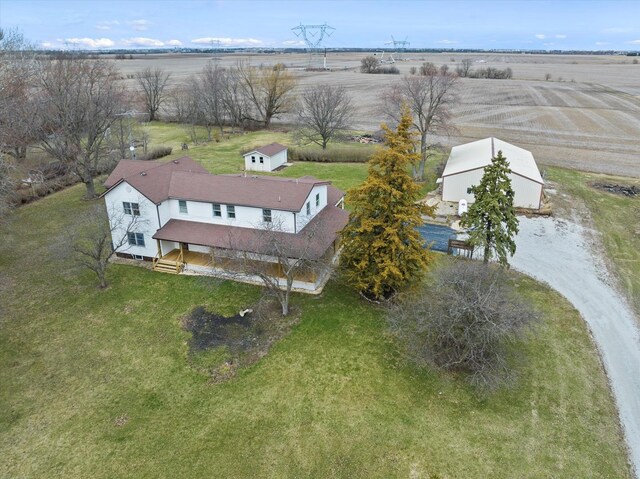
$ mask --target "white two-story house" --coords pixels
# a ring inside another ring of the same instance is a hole
[[[212,250],[225,251],[230,258],[237,254],[252,254],[259,261],[274,261],[261,243],[265,229],[278,235],[278,239],[295,254],[298,248],[313,259],[332,257],[337,251],[337,234],[348,221],[348,214],[343,208],[344,193],[327,182],[312,177],[292,178],[239,175],[212,175],[196,162],[187,157],[168,162],[121,160],[105,183],[107,191],[103,194],[115,236],[127,234],[128,243],[116,251],[117,256],[152,261],[155,271],[214,273],[221,265],[212,264]],[[140,217],[134,232],[118,231],[125,226],[115,224],[123,215],[127,217],[135,215]],[[320,287],[323,278],[307,277],[305,281],[297,281],[296,288],[304,290],[315,290]],[[303,234],[313,228],[319,232],[311,236]]]

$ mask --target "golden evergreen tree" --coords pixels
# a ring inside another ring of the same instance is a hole
[[[341,256],[341,268],[348,282],[369,299],[380,300],[388,298],[408,283],[420,277],[432,258],[417,228],[423,223],[421,215],[432,214],[432,209],[418,202],[420,195],[419,187],[409,174],[410,166],[420,160],[420,155],[416,153],[413,135],[410,130],[412,126],[412,118],[409,110],[405,105],[397,130],[393,131],[384,125],[386,147],[377,151],[369,162],[368,177],[362,185],[348,192],[347,201],[353,208],[349,222],[341,233],[343,248]]]

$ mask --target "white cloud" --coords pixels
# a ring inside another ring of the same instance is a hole
[[[140,47],[161,47],[165,45],[163,41],[156,39],[141,37],[131,38],[122,40],[122,43],[127,46]]]
[[[442,44],[454,44],[458,42],[456,41],[446,39],[442,40],[440,40],[435,42],[435,43]]]
[[[603,46],[608,45],[611,43],[609,42],[595,42],[595,45],[599,46]]]
[[[50,42],[46,41],[48,42],[43,42],[40,44],[42,48],[48,49],[49,48],[53,48],[55,47],[54,43]]]
[[[143,31],[147,30],[150,24],[151,23],[147,20],[143,19],[137,19],[139,20],[135,20],[128,22],[136,31]]]
[[[544,34],[536,34],[535,37],[539,39],[545,39],[546,37],[546,35]]]
[[[567,35],[563,34],[557,34],[556,33],[555,38],[560,39],[566,39],[567,37]]]
[[[68,38],[63,40],[63,42],[71,45],[80,46],[93,49],[98,48],[112,47],[115,45],[114,41],[108,38],[99,38],[95,39],[91,38]]]
[[[640,45],[640,39],[636,40],[635,40],[627,42],[628,43],[636,45]]]
[[[110,30],[112,27],[120,24],[120,22],[116,20],[112,20],[114,21],[102,21],[98,22],[95,26],[96,29],[103,30]]]
[[[166,41],[166,45],[171,46],[182,46],[183,44],[180,40],[174,39]]]
[[[287,46],[305,46],[305,42],[302,40],[287,40],[282,42],[282,45]]]
[[[249,38],[239,38],[217,37],[205,37],[191,40],[191,43],[196,44],[211,45],[215,43],[219,42],[220,45],[227,46],[259,46],[264,43],[260,40]]]

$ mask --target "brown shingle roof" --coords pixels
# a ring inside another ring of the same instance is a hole
[[[196,201],[230,204],[297,212],[301,210],[307,197],[315,185],[329,183],[309,177],[303,179],[279,178],[263,176],[249,176],[198,174],[173,172],[168,193],[168,197]]]
[[[116,185],[123,179],[130,184],[153,202],[158,203],[167,198],[172,174],[176,172],[185,172],[193,174],[197,174],[208,173],[206,169],[197,162],[187,156],[179,159],[167,162],[153,161],[129,160],[121,160],[103,185],[109,189]]]
[[[271,144],[264,146],[258,148],[252,151],[247,153],[242,156],[246,156],[251,153],[257,152],[270,157],[275,155],[287,149],[287,147],[281,144],[277,143],[271,143]]]
[[[264,240],[264,231],[251,228],[247,228],[172,219],[153,235],[153,239],[181,242],[211,247],[261,254],[273,254],[269,250],[269,246]],[[333,206],[327,206],[311,220],[309,224],[299,233],[272,232],[277,236],[278,241],[291,247],[291,257],[298,257],[306,250],[308,259],[317,259],[321,258],[337,237],[337,233],[346,225],[349,215],[347,211]],[[314,231],[312,236],[304,233]]]

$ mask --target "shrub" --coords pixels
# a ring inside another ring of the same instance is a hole
[[[515,348],[509,347],[522,337],[539,318],[538,313],[518,295],[503,269],[478,262],[460,259],[436,271],[430,284],[425,285],[416,295],[406,298],[389,310],[388,318],[391,329],[402,342],[410,359],[417,363],[446,370],[466,372],[470,382],[484,391],[491,390],[513,378],[512,354]]]
[[[361,61],[360,71],[363,73],[375,73],[379,66],[379,60],[374,56],[366,56]]]
[[[164,146],[159,146],[161,147],[156,147],[151,150],[146,154],[140,155],[139,159],[144,161],[153,160],[165,157],[172,153],[172,147]]]
[[[416,75],[417,71],[417,68],[414,66],[413,65],[410,69],[410,74],[412,75]]]
[[[273,71],[283,71],[286,69],[286,65],[283,63],[276,63],[273,67]]]
[[[373,147],[351,148],[337,146],[333,146],[323,150],[316,148],[289,148],[288,153],[289,161],[305,161],[310,162],[333,163],[339,162],[350,163],[367,163],[376,149]]]
[[[386,66],[382,67],[380,67],[375,71],[371,73],[380,74],[399,74],[400,72],[398,68],[394,66]]]

